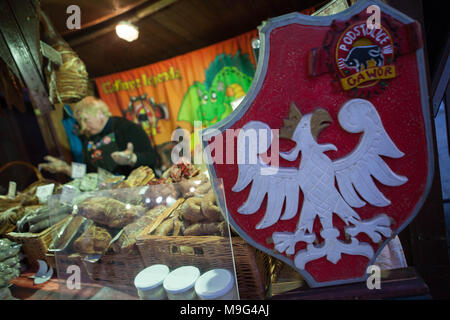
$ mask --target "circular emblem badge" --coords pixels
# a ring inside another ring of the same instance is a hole
[[[387,86],[386,80],[396,77],[395,66],[392,64],[394,60],[394,46],[392,38],[387,29],[381,25],[379,29],[375,28],[369,29],[365,21],[361,21],[346,28],[337,41],[335,49],[335,62],[340,82],[344,90],[351,90],[355,91],[376,89],[378,87],[383,88]]]

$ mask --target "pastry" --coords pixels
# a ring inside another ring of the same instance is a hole
[[[210,221],[214,222],[218,221],[222,221],[223,219],[222,213],[219,207],[217,206],[215,197],[214,193],[211,189],[210,192],[204,196],[202,200],[201,205],[202,214]]]
[[[101,254],[105,252],[108,247],[111,240],[111,236],[107,230],[103,228],[96,226],[92,224],[89,228],[83,232],[81,236],[74,242],[73,247],[76,252],[83,254]]]
[[[192,197],[190,198],[185,200],[181,206],[180,206],[179,210],[181,217],[183,220],[187,220],[193,223],[199,222],[205,220],[205,216],[202,214],[201,209],[202,198],[198,197]]]
[[[98,224],[113,228],[121,228],[134,221],[144,214],[145,209],[142,207],[124,203],[111,198],[101,197],[96,197],[92,198],[89,198],[78,204],[78,213],[87,218],[92,220]]]

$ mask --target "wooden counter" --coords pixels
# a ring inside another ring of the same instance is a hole
[[[381,299],[431,299],[428,286],[413,267],[386,271],[381,271],[381,289],[368,290],[365,282],[354,283],[342,285],[318,288],[309,288],[305,281],[293,270],[288,270],[281,273],[277,281],[272,284],[272,300],[358,300]]]

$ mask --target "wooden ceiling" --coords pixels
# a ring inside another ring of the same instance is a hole
[[[295,11],[302,11],[312,7],[319,8],[329,1],[325,0],[152,0],[148,1],[138,0],[41,0],[41,9],[46,12],[56,28],[84,62],[91,78],[114,73],[150,64],[186,53],[236,36],[257,28],[264,20]],[[139,30],[139,39],[130,43],[117,37],[113,28],[120,20],[135,19]],[[67,7],[73,4],[79,5],[81,12],[81,29],[73,31],[66,28],[66,20],[70,14],[66,13]],[[137,15],[143,16],[140,20]]]

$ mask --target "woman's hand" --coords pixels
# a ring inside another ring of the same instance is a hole
[[[64,161],[49,155],[44,157],[44,160],[48,161],[48,163],[42,163],[38,165],[39,170],[43,169],[49,172],[54,174],[57,173],[63,173],[69,176],[71,176],[72,169],[71,166]]]
[[[111,156],[114,161],[115,162],[119,165],[123,165],[134,166],[137,160],[137,155],[133,152],[134,148],[133,144],[130,141],[127,145],[127,149],[123,151],[118,151],[111,153]]]

